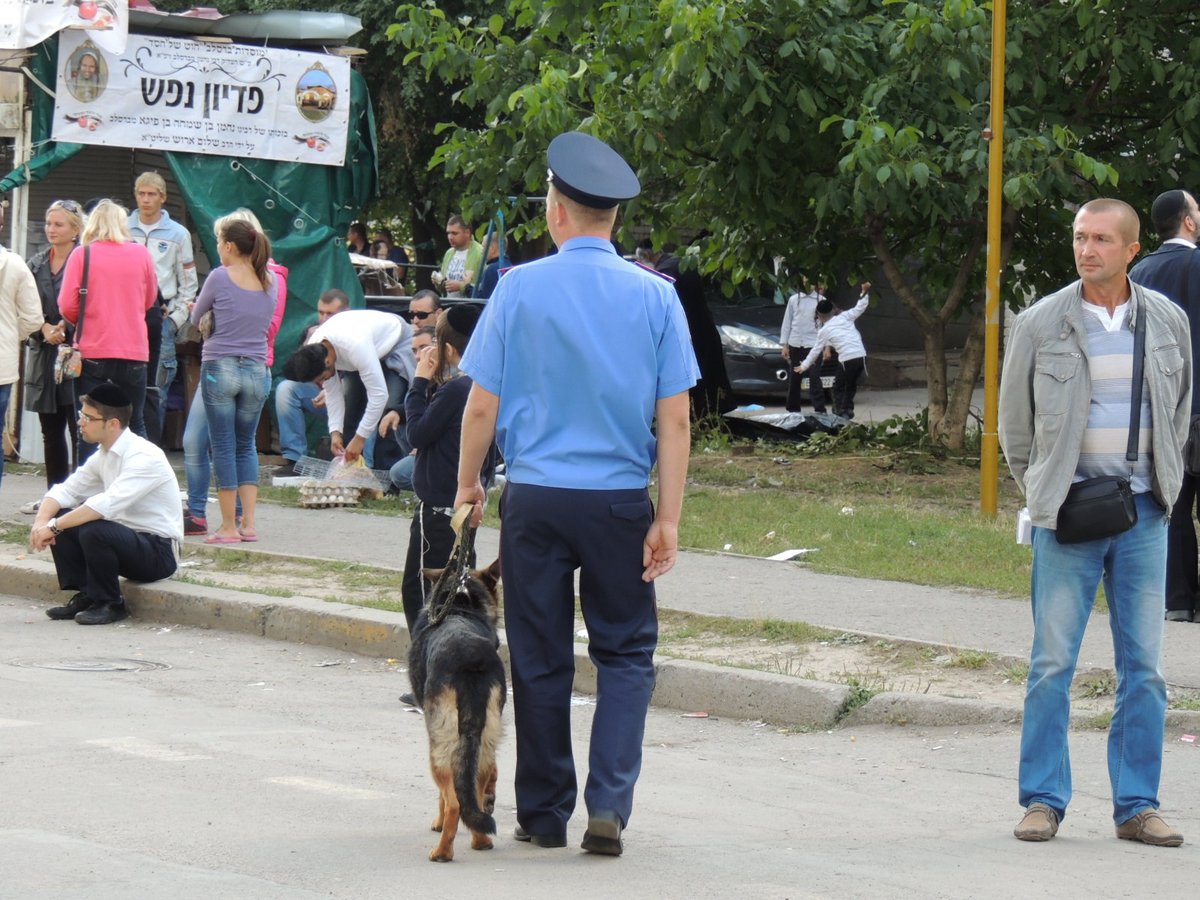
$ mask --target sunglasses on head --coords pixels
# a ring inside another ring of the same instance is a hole
[[[50,204],[50,209],[61,208],[73,214],[78,214],[80,210],[79,204],[72,200],[56,200]]]

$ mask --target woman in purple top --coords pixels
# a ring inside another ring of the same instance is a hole
[[[220,528],[205,543],[222,544],[256,540],[255,511],[258,483],[258,467],[255,436],[266,393],[267,334],[277,300],[273,275],[266,269],[271,247],[267,238],[247,222],[227,217],[215,223],[221,266],[209,274],[192,310],[192,321],[197,327],[206,312],[213,311],[213,329],[202,350],[201,389],[208,419],[221,518]],[[238,498],[242,508],[241,527],[237,526],[235,508]]]

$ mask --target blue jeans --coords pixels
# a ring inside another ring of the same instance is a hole
[[[1068,747],[1069,692],[1083,635],[1101,577],[1107,598],[1117,674],[1117,688],[1108,746],[1108,762],[1115,822],[1121,824],[1145,809],[1157,809],[1165,724],[1166,684],[1159,668],[1163,635],[1166,550],[1165,512],[1149,493],[1136,495],[1139,522],[1130,530],[1112,538],[1071,545],[1059,544],[1052,529],[1033,528],[1032,604],[1034,637],[1025,701],[1021,743],[1019,786],[1020,805],[1043,802],[1063,818],[1073,790]]]
[[[160,435],[164,429],[170,388],[176,377],[178,365],[176,347],[177,326],[168,316],[164,316],[162,323],[162,341],[155,380],[159,401],[157,412],[159,418],[158,425]]]
[[[7,412],[7,408],[10,401],[13,384],[8,384],[0,385],[0,423],[4,422]],[[0,480],[2,480],[4,469],[4,454],[0,451]]]
[[[275,402],[279,433],[281,455],[294,463],[307,454],[308,447],[305,414],[323,419],[327,418],[326,409],[314,407],[312,402],[321,389],[315,384],[284,380],[276,387]]]
[[[390,483],[398,490],[413,491],[413,474],[415,467],[416,456],[411,455],[405,455],[391,466],[389,473]]]
[[[202,390],[198,390],[193,396],[184,430],[183,443],[187,491],[187,511],[194,517],[202,520],[206,519],[207,500],[211,479],[210,446],[210,434]]]
[[[210,432],[213,460],[219,490],[235,490],[239,485],[258,483],[258,463],[255,439],[259,420],[266,396],[267,372],[265,364],[261,361],[246,357],[227,357],[203,362],[201,368],[201,384]]]

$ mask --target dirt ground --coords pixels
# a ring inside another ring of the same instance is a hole
[[[732,633],[717,623],[697,623],[681,614],[664,611],[658,655],[701,661],[717,665],[753,669],[799,678],[848,684],[873,693],[886,691],[909,692],[1018,705],[1023,699],[1026,661],[913,643],[893,643],[847,633],[804,642]],[[268,566],[248,554],[209,555],[195,550],[187,554],[180,580],[278,596],[302,595],[343,603],[348,596],[366,605],[399,611],[399,571],[354,565],[273,558]],[[1073,701],[1076,710],[1101,712],[1111,709],[1114,681],[1111,671],[1097,670],[1077,673]],[[575,627],[581,641],[586,634],[581,618]]]

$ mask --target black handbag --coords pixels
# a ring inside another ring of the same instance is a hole
[[[1055,536],[1060,544],[1074,544],[1111,537],[1129,530],[1138,520],[1134,497],[1129,478],[1122,476],[1100,476],[1072,484],[1058,514]],[[1137,310],[1138,320],[1135,327],[1130,421],[1126,458],[1130,465],[1131,475],[1138,456],[1138,444],[1143,381],[1146,305],[1143,301]]]

